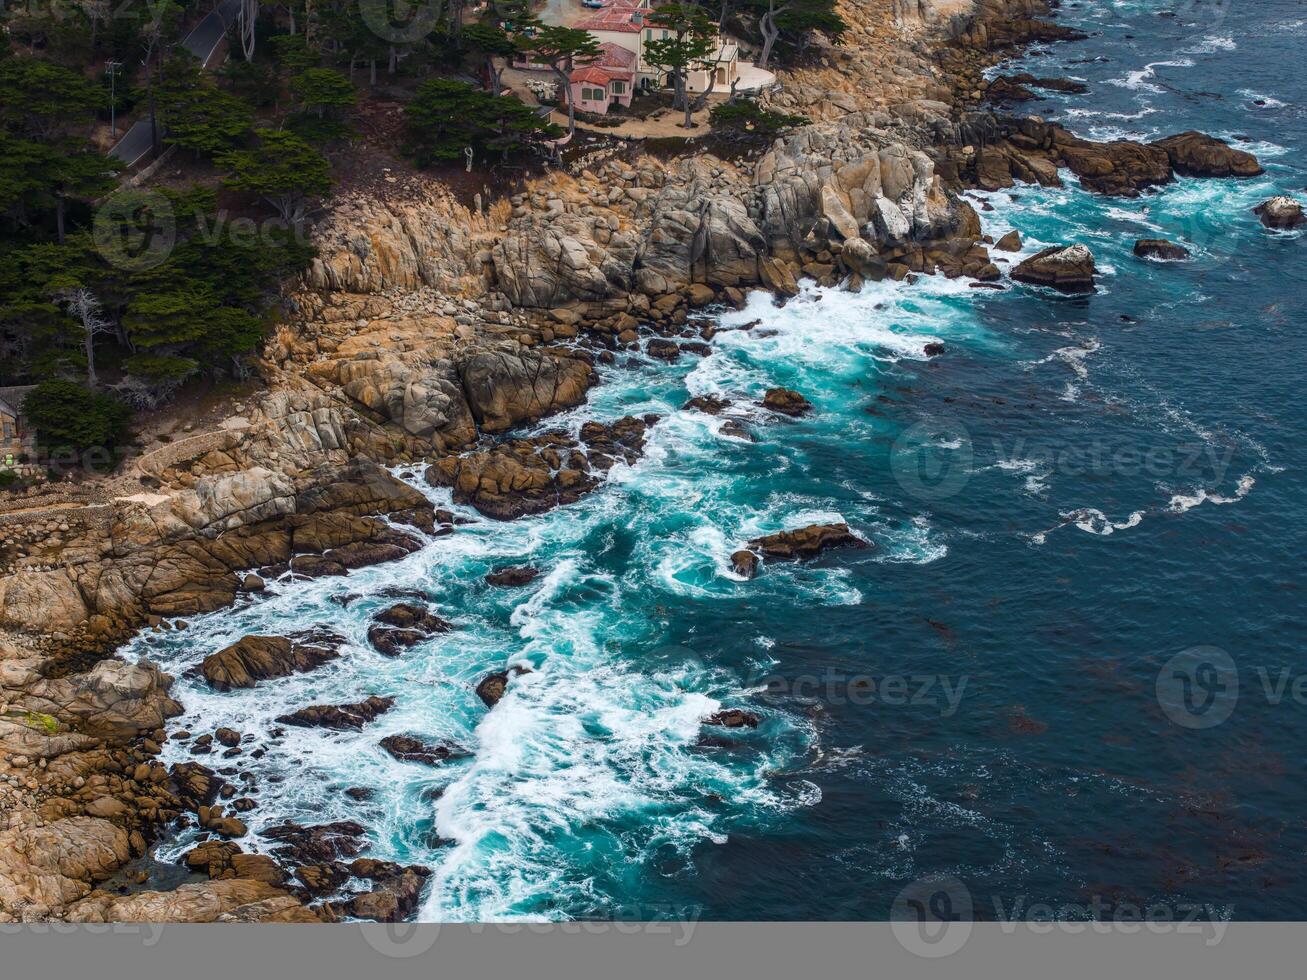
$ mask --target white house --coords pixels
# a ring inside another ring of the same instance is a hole
[[[645,45],[651,41],[667,38],[672,32],[648,23],[655,6],[651,0],[610,0],[609,6],[577,22],[574,27],[588,31],[602,45],[613,45],[627,49],[635,55],[636,84],[646,88],[661,87],[666,84],[666,74],[645,59]],[[689,91],[696,93],[706,91],[711,80],[714,91],[727,92],[740,78],[738,46],[733,42],[724,42],[718,37],[714,68],[691,71],[687,79]]]

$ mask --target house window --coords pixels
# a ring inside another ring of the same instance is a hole
[[[612,95],[622,95],[625,91],[625,83],[619,80],[616,80],[611,83],[610,88]]]
[[[582,99],[588,101],[603,101],[605,97],[604,89],[582,88]]]

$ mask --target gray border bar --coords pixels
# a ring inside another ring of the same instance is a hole
[[[813,980],[913,976],[965,980],[991,976],[1099,980],[1109,977],[1259,978],[1302,977],[1300,924],[1232,922],[1219,944],[1199,933],[1122,931],[1121,926],[1083,922],[1023,924],[975,923],[963,947],[950,955],[928,958],[908,951],[893,930],[896,923],[575,923],[543,925],[293,925],[44,924],[0,926],[0,963],[5,977],[119,976],[227,980],[237,976],[338,978],[483,976],[503,980],[559,976],[662,980],[673,977],[809,978]]]

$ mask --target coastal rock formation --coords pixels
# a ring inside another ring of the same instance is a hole
[[[379,744],[391,755],[399,761],[410,762],[434,766],[451,758],[455,758],[466,754],[460,750],[443,745],[431,745],[411,735],[397,734],[383,738]]]
[[[430,869],[419,865],[401,866],[395,863],[362,858],[352,862],[348,867],[348,874],[355,878],[370,880],[374,886],[373,890],[355,896],[347,901],[330,903],[332,910],[338,914],[381,922],[399,922],[411,917],[416,910],[427,879],[431,873]]]
[[[345,915],[386,920],[413,914],[425,869],[341,863],[363,852],[367,830],[351,820],[311,827],[285,822],[262,833],[299,884],[289,892],[280,866],[213,837],[192,851],[195,869],[214,879],[165,892],[107,893],[95,885],[147,851],[158,830],[189,810],[218,838],[247,832],[239,815],[255,804],[222,775],[194,761],[165,768],[156,758],[178,712],[168,677],[149,664],[100,659],[134,631],[248,600],[277,577],[333,575],[406,555],[456,524],[385,467],[432,462],[429,480],[490,516],[508,518],[570,502],[599,484],[609,467],[640,457],[649,417],[499,442],[510,429],[582,403],[600,361],[654,330],[666,354],[703,353],[696,310],[716,301],[739,308],[753,286],[794,297],[803,278],[856,288],[864,281],[931,273],[997,280],[974,210],[956,195],[963,188],[1059,183],[1058,167],[1071,168],[1094,191],[1135,195],[1180,174],[1247,176],[1260,169],[1254,158],[1196,133],[1151,143],[1092,144],[1042,120],[1015,120],[977,112],[992,52],[1079,36],[1047,20],[1044,0],[844,0],[850,30],[837,45],[820,40],[766,103],[816,120],[782,136],[755,159],[720,160],[703,151],[675,161],[633,151],[528,181],[512,199],[465,206],[427,177],[377,180],[380,190],[344,194],[330,201],[314,231],[315,259],[257,366],[268,390],[247,396],[222,426],[149,447],[107,482],[103,497],[5,532],[0,563],[0,769],[0,920],[313,921]],[[331,643],[291,637],[210,664],[213,686],[228,690],[312,668],[336,655]],[[843,524],[759,537],[732,558],[741,574],[767,559],[810,558],[828,547],[863,545]],[[355,704],[312,705],[282,717],[284,724],[362,725],[377,717],[388,699],[375,696]],[[383,743],[397,758],[435,764],[456,751],[397,734]],[[307,910],[303,896],[329,897],[352,877],[372,881],[371,890]],[[521,667],[481,679],[476,695],[492,706]],[[1301,224],[1302,211],[1270,202],[1258,213],[1276,228]],[[727,708],[707,723],[751,728],[757,716]],[[215,732],[188,743],[240,748],[245,738]],[[716,415],[729,403],[700,397],[689,406]],[[382,623],[388,635],[413,628]]]
[[[722,709],[704,719],[703,723],[707,725],[715,725],[730,728],[758,728],[759,720],[756,714],[739,709]]]
[[[411,603],[399,603],[378,614],[375,624],[368,631],[369,641],[378,651],[388,656],[397,656],[403,651],[436,634],[448,632],[454,628],[453,624],[433,614],[427,608]]]
[[[88,922],[172,922],[191,923],[214,922],[323,922],[321,917],[283,889],[259,880],[239,878],[181,885],[172,891],[143,891],[125,897],[98,892],[68,908],[68,916],[71,921]]]
[[[1284,230],[1291,230],[1307,224],[1307,216],[1302,205],[1292,198],[1285,196],[1277,196],[1259,205],[1254,211],[1261,219],[1262,223],[1269,228]]]
[[[531,669],[518,665],[506,670],[492,673],[483,678],[476,686],[475,693],[488,708],[493,707],[502,699],[511,678],[525,675],[531,673]]]
[[[1078,244],[1070,246],[1055,246],[1044,250],[1020,263],[1012,272],[1012,277],[1019,281],[1053,288],[1066,293],[1089,293],[1095,290],[1094,280],[1095,266],[1093,254],[1087,246]]]
[[[768,410],[793,417],[797,417],[806,414],[812,410],[813,406],[804,396],[794,390],[781,387],[776,387],[767,390],[762,401],[762,406]]]
[[[600,484],[602,475],[618,461],[633,463],[643,451],[645,432],[655,419],[627,417],[610,424],[594,422],[584,424],[577,439],[561,432],[504,442],[490,449],[461,456],[441,459],[428,469],[426,478],[430,485],[452,487],[455,502],[470,505],[487,516],[503,521],[573,503]]]
[[[1133,252],[1137,257],[1158,259],[1166,261],[1180,261],[1190,257],[1189,250],[1178,244],[1166,240],[1156,239],[1142,239],[1135,242]]]
[[[519,587],[528,584],[534,580],[541,574],[540,570],[532,566],[526,565],[524,566],[514,566],[497,569],[485,576],[485,581],[490,585],[500,587]]]
[[[814,558],[824,551],[835,548],[869,548],[867,542],[853,534],[848,525],[840,524],[812,525],[797,529],[767,535],[748,541],[749,548],[772,560],[802,560]]]
[[[1098,143],[1077,137],[1058,125],[1034,117],[1012,118],[973,113],[941,131],[942,143],[935,151],[936,164],[945,180],[952,186],[970,186],[992,191],[1014,186],[1018,182],[1060,186],[1059,167],[1073,171],[1084,187],[1099,193],[1132,197],[1152,188],[1172,182],[1177,174],[1200,177],[1248,177],[1263,172],[1254,155],[1234,149],[1218,139],[1195,132],[1183,133],[1147,144],[1126,140]]]
[[[358,730],[393,707],[395,698],[372,695],[363,701],[351,704],[333,705],[312,705],[275,718],[278,723],[302,727],[318,727],[339,730]]]
[[[1175,172],[1183,176],[1211,178],[1249,178],[1261,175],[1264,171],[1256,157],[1248,152],[1233,149],[1223,141],[1195,131],[1188,131],[1156,141],[1151,145],[1165,151]]]
[[[270,636],[247,636],[236,643],[204,658],[200,666],[200,671],[210,686],[219,691],[254,687],[257,682],[312,670],[338,657],[340,652],[333,646],[297,643],[287,638]]]

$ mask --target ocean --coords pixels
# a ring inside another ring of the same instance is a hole
[[[417,481],[437,504],[475,520],[405,559],[335,579],[273,584],[262,598],[192,620],[186,632],[146,633],[124,649],[175,673],[186,714],[172,724],[199,734],[227,724],[268,750],[231,762],[257,779],[246,849],[266,848],[257,831],[282,821],[356,820],[368,827],[369,855],[432,868],[420,920],[697,919],[885,919],[916,883],[948,880],[981,919],[1044,903],[1070,919],[1130,905],[1228,910],[1236,919],[1300,919],[1307,896],[1306,676],[1303,559],[1307,547],[1305,235],[1265,230],[1251,208],[1276,193],[1305,195],[1307,79],[1300,70],[1307,5],[1299,0],[1064,3],[1060,21],[1092,32],[1089,41],[1046,47],[998,69],[1081,78],[1091,90],[1027,106],[1087,137],[1147,139],[1198,128],[1256,153],[1268,172],[1252,181],[1182,180],[1135,200],[1094,196],[1075,185],[970,194],[990,235],[1019,230],[1026,255],[1052,243],[1088,243],[1099,261],[1099,292],[1074,299],[1010,283],[1000,292],[940,278],[870,284],[858,295],[811,284],[783,307],[757,292],[743,311],[723,313],[712,355],[670,363],[620,354],[585,406],[539,427],[578,429],[584,420],[657,412],[645,456],[577,504],[507,524],[484,519]],[[222,695],[183,674],[205,655],[249,633],[286,633],[323,624],[348,638],[342,658],[309,673]],[[831,552],[809,565],[766,564],[752,582],[730,571],[730,552],[764,532],[843,520],[875,547]],[[388,589],[419,589],[456,628],[390,660],[371,649],[365,634]],[[275,716],[308,704],[358,701],[371,693],[395,696],[396,707],[356,734],[292,728],[270,741]],[[394,760],[376,743],[400,731],[464,747],[470,755],[433,768]],[[797,388],[815,405],[809,417],[778,420],[753,405],[773,385]],[[514,663],[531,667],[490,712],[472,691],[480,677]],[[1135,259],[1136,238],[1171,238],[1193,251],[1189,262]],[[488,570],[529,561],[546,574],[521,590],[487,586]],[[701,726],[721,706],[756,712],[756,730]],[[680,407],[701,393],[733,401],[721,417]],[[157,858],[173,861],[196,840],[187,829],[159,845]],[[164,761],[190,760],[185,743],[169,742]],[[757,441],[722,430],[734,417]],[[375,790],[363,803],[343,793],[349,786]]]

